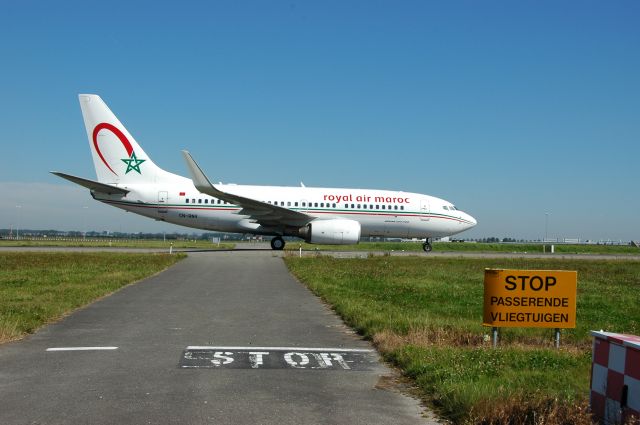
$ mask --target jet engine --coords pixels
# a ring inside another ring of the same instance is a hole
[[[357,244],[359,241],[361,233],[361,226],[359,222],[353,220],[343,219],[331,219],[327,220],[315,220],[303,227],[299,229],[299,234],[306,242],[314,244],[336,244],[340,245]]]

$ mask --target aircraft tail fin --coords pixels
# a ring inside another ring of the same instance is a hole
[[[80,94],[79,99],[85,125],[96,172],[98,182],[109,184],[144,183],[152,183],[162,178],[166,173],[153,162],[123,125],[98,95],[88,94]]]

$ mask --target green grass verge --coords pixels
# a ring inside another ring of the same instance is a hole
[[[44,238],[40,239],[0,240],[0,247],[103,247],[126,248],[157,249],[169,249],[171,245],[175,249],[201,249],[205,250],[232,249],[235,247],[235,243],[226,243],[214,244],[209,241],[203,240],[152,240],[142,239],[138,240],[132,239],[128,240],[118,239],[114,240],[104,239],[81,239],[67,240],[47,239]]]
[[[588,422],[584,407],[588,398],[591,342],[589,330],[596,329],[640,335],[640,263],[633,261],[588,261],[517,259],[457,259],[410,257],[376,257],[364,259],[305,258],[287,257],[285,261],[293,273],[333,307],[349,325],[374,342],[386,359],[400,367],[406,375],[414,379],[427,399],[446,417],[456,423],[480,422],[493,423],[518,423],[545,419],[546,423]],[[548,329],[511,328],[501,330],[501,348],[493,350],[487,338],[490,330],[482,326],[483,274],[486,267],[493,268],[578,270],[577,328],[563,331],[563,349],[552,349],[553,331]]]
[[[160,271],[182,259],[185,255],[98,253],[29,253],[9,252],[0,254],[0,343],[19,338],[34,331],[42,325],[56,320],[68,313],[124,286]]]
[[[550,244],[544,245],[540,244],[490,243],[449,243],[435,242],[432,249],[436,252],[496,252],[519,253],[537,253],[550,252]],[[414,242],[362,242],[356,245],[318,245],[295,241],[287,243],[285,250],[298,250],[301,245],[303,250],[334,251],[408,251],[422,252],[422,243]],[[620,245],[586,245],[574,244],[560,245],[554,244],[555,253],[562,254],[631,254],[640,255],[640,249],[632,246]]]

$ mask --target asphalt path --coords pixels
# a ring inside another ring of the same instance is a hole
[[[354,334],[322,303],[290,275],[278,255],[264,250],[189,253],[189,257],[164,272],[123,289],[22,340],[0,346],[0,424],[6,424],[266,424],[416,424],[429,422],[419,402],[388,385],[394,373],[381,363],[370,345]],[[63,351],[71,348],[86,348],[81,351]]]

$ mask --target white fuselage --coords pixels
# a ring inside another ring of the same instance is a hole
[[[217,185],[225,192],[250,198],[304,213],[320,219],[342,218],[357,221],[361,226],[361,237],[376,236],[399,238],[432,238],[457,234],[476,225],[476,219],[457,209],[449,202],[432,196],[414,193],[380,190],[236,185]],[[261,226],[242,213],[240,206],[230,204],[198,191],[191,180],[177,175],[173,175],[164,184],[149,183],[118,185],[130,191],[125,197],[93,193],[94,198],[111,205],[148,217],[184,226],[214,231],[270,235],[288,235],[287,229]]]

